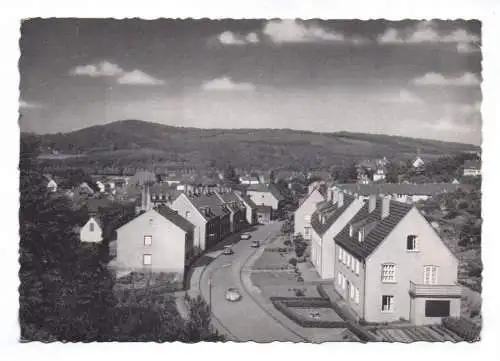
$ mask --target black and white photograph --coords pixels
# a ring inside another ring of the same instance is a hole
[[[257,18],[251,19],[35,18],[20,20],[19,101],[20,156],[19,161],[19,342],[196,342],[391,343],[437,342],[474,343],[481,341],[482,319],[482,99],[482,22],[478,19],[421,18],[396,20]]]

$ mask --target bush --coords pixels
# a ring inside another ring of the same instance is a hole
[[[461,337],[465,340],[469,342],[479,341],[480,332],[480,328],[471,322],[462,318],[458,318],[448,317],[442,320],[442,324],[447,328]]]
[[[297,289],[293,290],[295,291],[295,296],[297,297],[301,297],[305,296],[305,290],[303,289]]]
[[[297,278],[297,282],[302,283],[304,282],[304,280],[302,276],[298,276]]]
[[[296,267],[297,263],[297,259],[295,258],[291,258],[289,261],[290,264],[294,267]]]
[[[291,241],[290,240],[286,240],[282,243],[286,246],[289,247],[291,245]]]

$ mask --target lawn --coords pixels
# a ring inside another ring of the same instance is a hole
[[[341,317],[331,308],[323,307],[325,308],[311,308],[293,307],[289,308],[300,317],[304,319],[316,320],[325,321],[343,321]]]
[[[274,252],[269,251],[265,250],[260,258],[254,263],[253,268],[257,270],[262,269],[286,269],[290,267],[290,265],[288,262],[288,257],[286,253]]]

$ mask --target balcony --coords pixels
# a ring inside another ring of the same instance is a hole
[[[445,298],[461,298],[461,286],[456,284],[452,285],[443,285],[439,284],[435,285],[423,284],[417,284],[410,281],[410,287],[409,292],[412,297],[422,297]]]

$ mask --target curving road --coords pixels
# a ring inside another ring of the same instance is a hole
[[[227,336],[228,340],[235,341],[253,341],[258,342],[289,341],[296,342],[305,341],[302,337],[275,318],[260,305],[251,293],[259,290],[252,290],[252,286],[245,274],[255,258],[262,249],[250,247],[252,240],[260,240],[262,244],[278,233],[282,223],[259,226],[253,233],[251,240],[241,240],[233,245],[234,254],[229,256],[221,254],[221,251],[216,251],[216,258],[208,265],[204,269],[199,279],[200,292],[207,302],[211,302],[214,326]],[[243,296],[241,301],[232,303],[225,300],[225,290],[230,287],[237,287]],[[212,288],[210,293],[210,282]]]

